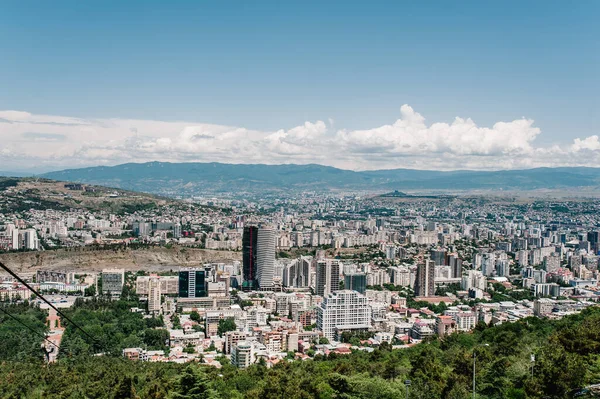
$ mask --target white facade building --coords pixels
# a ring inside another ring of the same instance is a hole
[[[323,334],[327,339],[332,340],[339,339],[340,332],[351,330],[365,330],[371,327],[370,321],[371,317],[371,309],[368,303],[367,297],[355,291],[347,290],[342,290],[329,294],[317,308],[317,329],[323,332]]]
[[[258,230],[257,241],[257,276],[258,284],[261,289],[268,289],[273,287],[273,280],[275,268],[276,236],[274,230],[266,228],[261,228]]]

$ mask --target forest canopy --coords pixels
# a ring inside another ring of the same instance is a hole
[[[408,398],[471,398],[474,352],[476,377],[477,398],[550,398],[593,397],[583,391],[583,387],[600,383],[600,308],[595,307],[557,321],[533,318],[491,327],[481,325],[472,333],[460,333],[403,349],[393,350],[386,343],[370,353],[359,351],[346,355],[316,356],[314,360],[281,362],[270,369],[260,362],[245,370],[236,369],[221,358],[223,367],[219,369],[195,363],[186,364],[133,362],[116,356],[90,356],[88,351],[76,356],[74,350],[62,352],[57,363],[46,365],[34,349],[39,347],[41,338],[25,334],[15,336],[16,326],[0,317],[0,345],[8,341],[24,350],[1,350],[0,355],[0,398],[183,398],[330,399],[405,398],[406,394],[405,380],[411,380]],[[122,339],[152,346],[144,342],[148,327],[140,320],[120,320],[108,323],[115,315],[108,314],[104,322],[96,312],[107,314],[105,305],[91,303],[73,310],[72,317],[90,317],[93,332],[102,335],[103,342],[116,350],[122,347]],[[20,313],[20,317],[39,321],[40,309],[13,305],[11,311]],[[536,362],[530,362],[533,354]]]

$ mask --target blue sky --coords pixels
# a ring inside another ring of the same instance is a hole
[[[541,131],[531,142],[538,146],[566,145],[599,134],[600,44],[600,1],[518,1],[340,2],[226,1],[213,2],[151,1],[103,2],[81,1],[40,2],[16,1],[3,3],[0,19],[0,110],[94,120],[110,119],[176,121],[233,126],[266,132],[303,126],[307,122],[325,121],[330,132],[342,129],[360,132],[393,123],[400,117],[400,107],[407,103],[429,123],[452,122],[455,117],[470,118],[480,127],[491,127],[498,121],[510,122],[522,118],[531,119]],[[28,154],[15,143],[4,149],[14,155],[8,163]],[[95,160],[103,164],[120,161],[109,157]],[[25,133],[55,134],[29,130]]]

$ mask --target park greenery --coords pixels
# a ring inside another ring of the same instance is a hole
[[[218,325],[218,330],[217,334],[222,337],[225,333],[230,331],[234,331],[238,328],[237,327],[233,318],[227,318],[219,320]]]
[[[123,359],[120,352],[123,347],[134,346],[161,348],[164,343],[158,320],[149,322],[138,313],[128,311],[132,303],[125,301],[92,300],[78,302],[68,315],[92,336],[93,341],[68,323],[58,362],[50,365],[45,364],[40,350],[41,338],[0,315],[0,398],[197,398],[201,399],[234,398],[338,399],[397,398],[406,397],[405,380],[412,380],[407,394],[411,399],[471,398],[474,353],[477,360],[475,366],[477,398],[548,398],[593,397],[583,390],[587,385],[600,383],[600,307],[589,308],[581,313],[558,320],[531,318],[491,327],[481,324],[471,333],[454,334],[441,340],[435,339],[403,349],[394,349],[386,343],[371,352],[356,351],[348,355],[316,355],[313,361],[283,361],[269,369],[261,361],[246,370],[237,369],[220,357],[223,367],[219,369],[196,363],[186,365],[167,363],[134,362]],[[21,320],[43,330],[43,311],[26,304],[5,307]],[[104,356],[91,356],[100,353]]]
[[[63,322],[66,328],[62,341],[60,354],[70,357],[88,356],[99,353],[121,355],[123,348],[138,347],[149,349],[166,349],[165,343],[169,338],[168,331],[164,329],[164,322],[162,318],[144,318],[143,314],[138,312],[132,312],[130,308],[138,306],[138,302],[125,300],[113,301],[102,298],[96,298],[85,300],[78,298],[71,309],[64,310],[68,317],[76,324],[83,327],[85,332],[78,329],[72,324],[68,322]]]
[[[31,306],[28,302],[8,304],[6,303],[0,304],[3,310],[0,314],[0,361],[5,360],[25,361],[33,359],[42,360],[44,355],[41,349],[42,337],[47,330],[45,320],[47,314],[38,307]]]

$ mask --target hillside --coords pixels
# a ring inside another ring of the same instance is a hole
[[[567,189],[577,187],[600,188],[600,168],[542,168],[522,170],[484,171],[432,171],[401,169],[357,172],[319,165],[260,165],[239,165],[216,163],[184,163],[150,162],[139,164],[132,163],[108,167],[94,167],[45,173],[43,177],[58,180],[81,182],[138,191],[166,194],[190,194],[228,192],[248,192],[253,193],[298,190],[324,191],[331,190],[367,190],[371,191],[414,190],[512,190]]]
[[[148,209],[167,204],[170,200],[143,193],[138,193],[124,190],[93,185],[71,184],[40,178],[0,178],[0,213],[9,214],[22,212],[32,208],[40,210],[51,209],[57,210],[82,209],[93,211],[104,211],[114,213],[132,212],[136,210]]]
[[[176,247],[169,248],[163,247],[153,247],[141,249],[96,249],[92,247],[80,247],[82,248],[61,249],[49,251],[21,252],[15,252],[0,254],[0,261],[18,273],[34,273],[38,270],[43,270],[93,272],[100,271],[104,268],[123,268],[127,270],[134,270],[161,271],[173,269],[182,266],[197,266],[203,263],[241,261],[241,253],[237,252],[207,250],[203,249]]]

